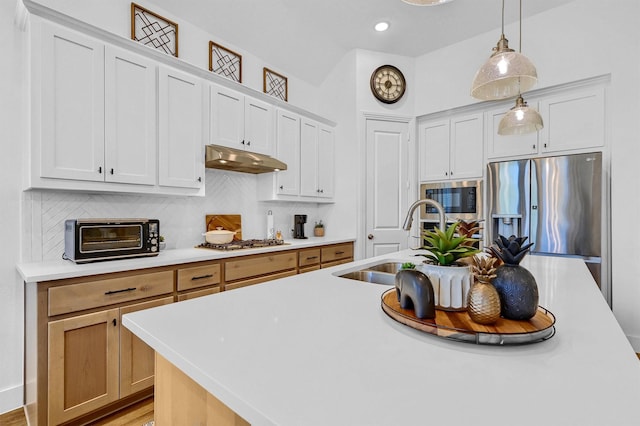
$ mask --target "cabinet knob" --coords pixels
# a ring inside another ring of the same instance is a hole
[[[536,149],[536,145],[534,143],[532,146],[532,149],[536,150],[534,149]]]
[[[112,167],[110,170],[110,174],[113,175],[114,174],[114,170]]]
[[[102,169],[101,165],[98,169],[98,173],[101,174],[102,174]]]
[[[547,148],[547,143],[544,143],[543,147],[544,145],[544,148]]]
[[[202,177],[198,177],[197,180],[198,182],[202,182]]]
[[[244,146],[245,142],[244,139],[243,141],[242,139],[241,144],[243,144]]]
[[[445,172],[445,176],[448,176],[448,172]]]
[[[322,189],[320,189],[320,193],[323,193],[325,191]]]
[[[449,173],[450,176],[453,176],[453,172],[451,170]]]
[[[113,326],[116,326],[117,324],[117,323],[116,319],[113,319],[112,322]]]
[[[283,185],[280,185],[279,189],[282,190],[283,190]]]
[[[370,240],[374,239],[374,235],[372,234],[368,234],[367,238]]]
[[[251,142],[250,144],[250,141],[247,141],[246,145],[249,146],[250,146]]]

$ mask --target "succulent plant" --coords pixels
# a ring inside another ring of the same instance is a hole
[[[423,231],[423,237],[426,243],[422,248],[428,250],[430,254],[421,254],[425,257],[440,265],[446,266],[451,265],[460,259],[472,256],[480,251],[472,246],[479,240],[462,235],[455,236],[459,223],[460,222],[455,222],[444,231],[438,228],[433,231]]]
[[[469,238],[473,238],[473,235],[478,234],[482,229],[478,221],[470,221],[458,220],[459,224],[457,230],[458,236],[465,236]],[[462,243],[465,244],[473,244],[472,242]]]
[[[497,267],[496,263],[498,259],[494,257],[483,256],[473,255],[472,262],[471,266],[472,272],[477,279],[482,282],[490,282],[490,280],[496,277],[496,271]]]
[[[416,265],[414,263],[410,262],[403,262],[401,266],[401,270],[410,269],[415,269],[416,267]]]
[[[506,238],[500,234],[497,239],[493,242],[497,245],[493,245],[488,249],[505,264],[510,265],[519,265],[519,264],[528,252],[533,243],[523,245],[528,238],[527,236],[517,237],[513,235],[508,238]]]

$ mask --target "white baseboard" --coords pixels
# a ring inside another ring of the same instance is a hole
[[[22,384],[17,386],[0,390],[0,414],[12,411],[23,406],[23,388]]]

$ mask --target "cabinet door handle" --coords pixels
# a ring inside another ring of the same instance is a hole
[[[113,175],[114,174],[114,170],[112,167],[110,170],[110,174]]]
[[[445,172],[445,176],[448,176],[448,172]]]
[[[198,177],[197,180],[198,182],[202,182],[202,177]]]
[[[245,140],[242,140],[241,143],[243,145],[245,145]]]
[[[345,254],[344,253],[344,251],[338,251],[334,253],[337,255]]]
[[[117,323],[116,319],[114,319],[113,318],[112,323],[114,327],[118,324]]]
[[[534,143],[532,146],[532,149],[536,150],[534,149],[536,149],[536,145]]]
[[[283,185],[280,185],[279,189],[282,190],[283,190]]]
[[[99,166],[98,171],[99,174],[102,174],[102,168],[103,167]]]
[[[307,260],[311,260],[316,259],[319,257],[317,256],[310,256],[305,259]]]
[[[547,148],[547,143],[544,143],[543,147],[544,145],[544,148]]]
[[[250,146],[251,142],[249,141],[247,141],[246,145],[249,146]]]
[[[205,275],[199,276],[195,276],[190,279],[192,280],[198,280],[205,279],[213,277],[213,274],[207,274]]]
[[[108,295],[109,295],[126,292],[135,291],[137,288],[132,287],[130,288],[115,290],[108,291],[103,294]]]

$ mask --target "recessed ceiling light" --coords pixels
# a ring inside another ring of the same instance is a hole
[[[386,31],[389,27],[389,23],[383,21],[376,24],[375,23],[374,29],[379,32],[381,32]]]

